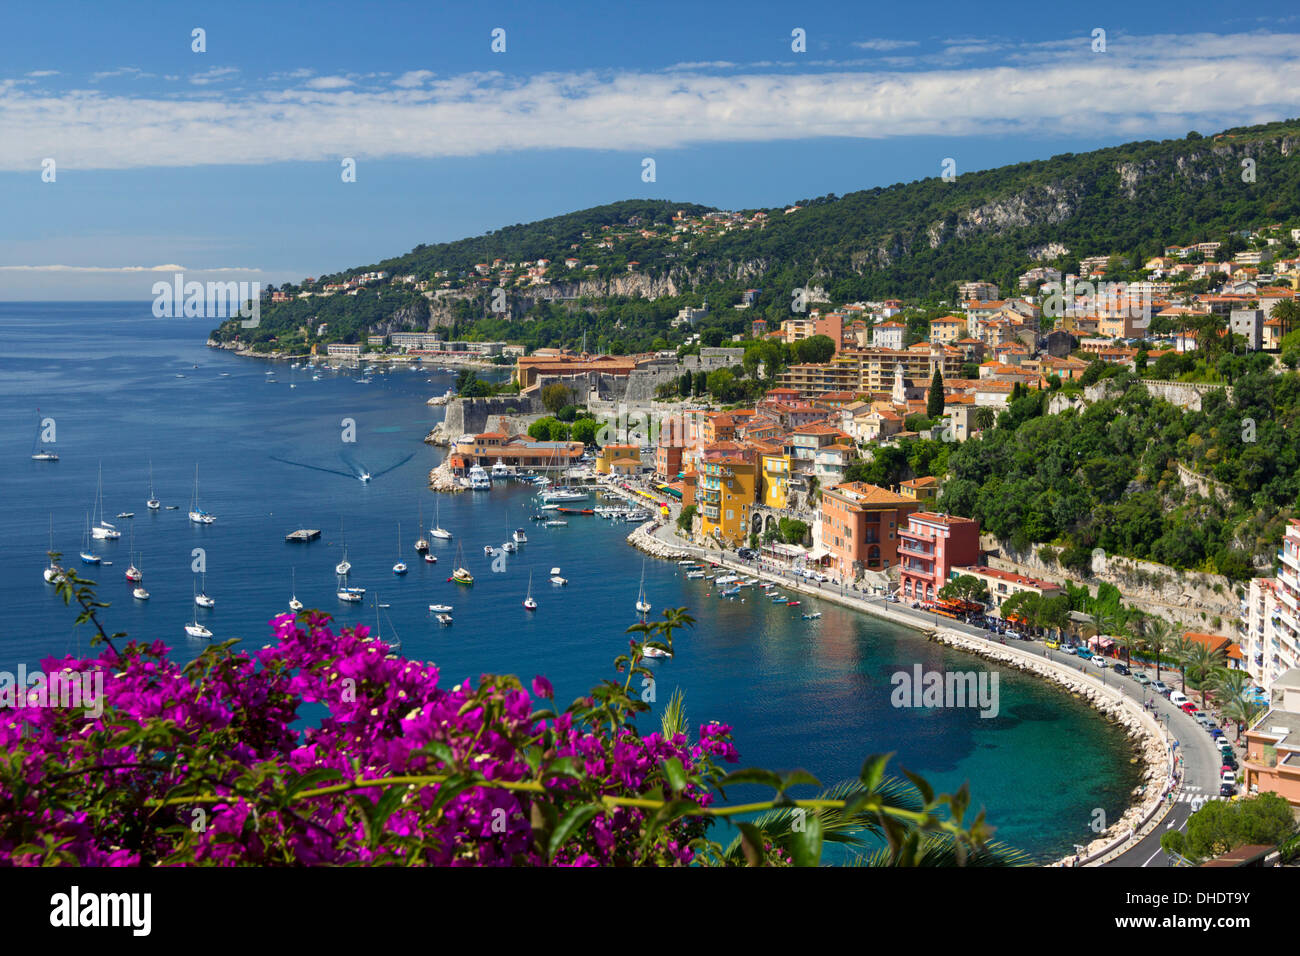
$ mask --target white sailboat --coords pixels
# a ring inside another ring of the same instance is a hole
[[[652,609],[652,605],[646,599],[644,588],[645,566],[645,562],[643,558],[643,565],[639,595],[638,599],[635,606],[638,613],[643,614],[649,613]]]
[[[209,609],[215,607],[215,600],[206,594],[205,583],[205,576],[204,574],[202,584],[199,589],[194,598],[194,602],[197,606]]]
[[[400,536],[400,521],[397,527],[397,551],[398,559],[393,568],[394,574],[399,576],[404,575],[408,572],[408,566],[401,559]]]
[[[86,520],[86,529],[83,538],[83,546],[80,552],[80,557],[83,563],[97,565],[101,563],[101,557],[91,550],[91,538],[90,517],[87,513]]]
[[[345,586],[341,576],[339,583],[337,594],[338,599],[346,603],[361,603],[365,594],[365,588]]]
[[[98,521],[94,521],[92,515],[92,538],[114,540],[120,538],[120,533],[115,526],[106,521],[103,509],[102,498],[102,465],[100,465],[97,483],[95,513],[98,517]]]
[[[135,563],[134,540],[134,533],[132,528],[130,541],[129,560],[129,566],[125,573],[126,581],[134,583],[139,583],[142,579],[142,573]]]
[[[211,524],[216,520],[214,516],[199,508],[198,501],[198,467],[196,463],[195,472],[194,490],[189,515],[189,520],[196,524]]]
[[[341,537],[343,548],[343,558],[336,566],[336,573],[341,576],[345,576],[351,571],[351,565],[347,558],[345,530],[341,521]]]
[[[62,575],[62,568],[55,564],[51,557],[48,565],[43,572],[43,576],[46,583],[55,584],[59,581]],[[53,539],[53,520],[51,514],[49,532],[50,536],[49,545],[49,552],[54,552]]]
[[[523,602],[523,607],[528,610],[532,611],[537,609],[537,603],[533,598],[531,592],[532,573],[530,571],[527,595]]]
[[[31,457],[32,461],[49,462],[57,462],[59,458],[58,454],[53,450],[42,445],[41,443],[42,421],[39,408],[37,410],[37,426],[35,440]]]
[[[142,572],[135,564],[133,559],[131,567],[127,574],[128,581],[132,581],[135,585],[132,591],[132,595],[136,600],[145,601],[149,600],[150,595],[143,585],[143,576]],[[135,572],[135,577],[131,577],[131,571]]]
[[[197,611],[195,611],[195,616],[192,623],[185,625],[185,631],[188,637],[206,639],[210,639],[213,635],[209,629],[197,622]]]
[[[295,613],[303,609],[303,603],[296,598],[296,568],[291,569],[291,599],[288,606]]]
[[[152,471],[152,464],[150,460],[149,467],[149,474],[148,497],[146,503],[147,507],[151,510],[159,510],[160,506],[160,502],[156,497],[153,486]]]
[[[445,540],[449,540],[453,537],[451,532],[444,529],[440,526],[440,501],[436,506],[435,527],[430,530],[430,536]]]
[[[376,625],[375,630],[372,636],[377,641],[383,641],[382,631],[380,617],[380,609],[385,609],[390,606],[387,604],[379,604],[376,592],[374,599],[374,603],[376,614]],[[400,636],[398,636],[391,620],[389,620],[390,630],[393,634],[393,640],[387,642],[393,652],[400,652],[402,646]]]
[[[419,518],[417,528],[418,537],[414,544],[414,548],[418,553],[423,554],[429,550],[429,542],[424,536],[424,531],[422,513],[422,500],[419,509]]]

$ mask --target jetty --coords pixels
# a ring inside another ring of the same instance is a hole
[[[284,540],[288,543],[306,543],[318,539],[321,533],[319,529],[298,529],[286,535]]]

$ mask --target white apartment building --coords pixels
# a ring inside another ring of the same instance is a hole
[[[1258,578],[1251,581],[1246,601],[1243,629],[1240,641],[1247,671],[1260,687],[1269,692],[1273,682],[1300,662],[1300,520],[1292,519],[1289,523],[1279,553],[1280,568],[1274,578]]]

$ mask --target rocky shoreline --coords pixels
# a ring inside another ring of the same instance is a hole
[[[430,470],[428,477],[428,486],[431,491],[442,493],[459,493],[466,490],[465,486],[460,482],[452,472],[450,465],[450,456],[446,456],[435,468]]]
[[[1141,786],[1133,793],[1142,795],[1142,800],[1129,806],[1119,819],[1102,831],[1078,855],[1078,859],[1086,860],[1110,848],[1123,836],[1137,833],[1160,804],[1169,785],[1170,753],[1164,741],[1150,732],[1125,699],[1107,695],[1066,669],[1047,661],[1027,657],[1013,649],[991,646],[986,642],[954,631],[941,629],[928,632],[930,639],[989,661],[1049,680],[1083,700],[1124,731],[1135,749],[1136,758],[1144,763]],[[1076,858],[1071,855],[1049,865],[1068,866]]]

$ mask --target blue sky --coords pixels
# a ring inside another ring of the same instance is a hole
[[[376,261],[410,248],[623,198],[656,197],[734,208],[757,207],[937,175],[943,157],[955,158],[960,172],[1105,145],[1286,118],[1300,112],[1300,17],[1285,3],[1147,5],[1104,2],[1051,10],[1047,4],[662,3],[622,4],[241,3],[16,4],[6,9],[6,54],[0,67],[0,299],[149,299],[152,283],[181,265],[189,277],[285,281]],[[343,157],[357,160],[357,182],[340,181]],[[656,182],[641,181],[642,158],[656,160]],[[193,29],[205,30],[206,52],[192,51]],[[505,52],[490,49],[495,28],[505,29]],[[41,181],[45,159],[55,161],[55,182]],[[805,50],[792,50],[794,29],[806,31]],[[1097,29],[1105,30],[1105,52],[1092,50]]]

